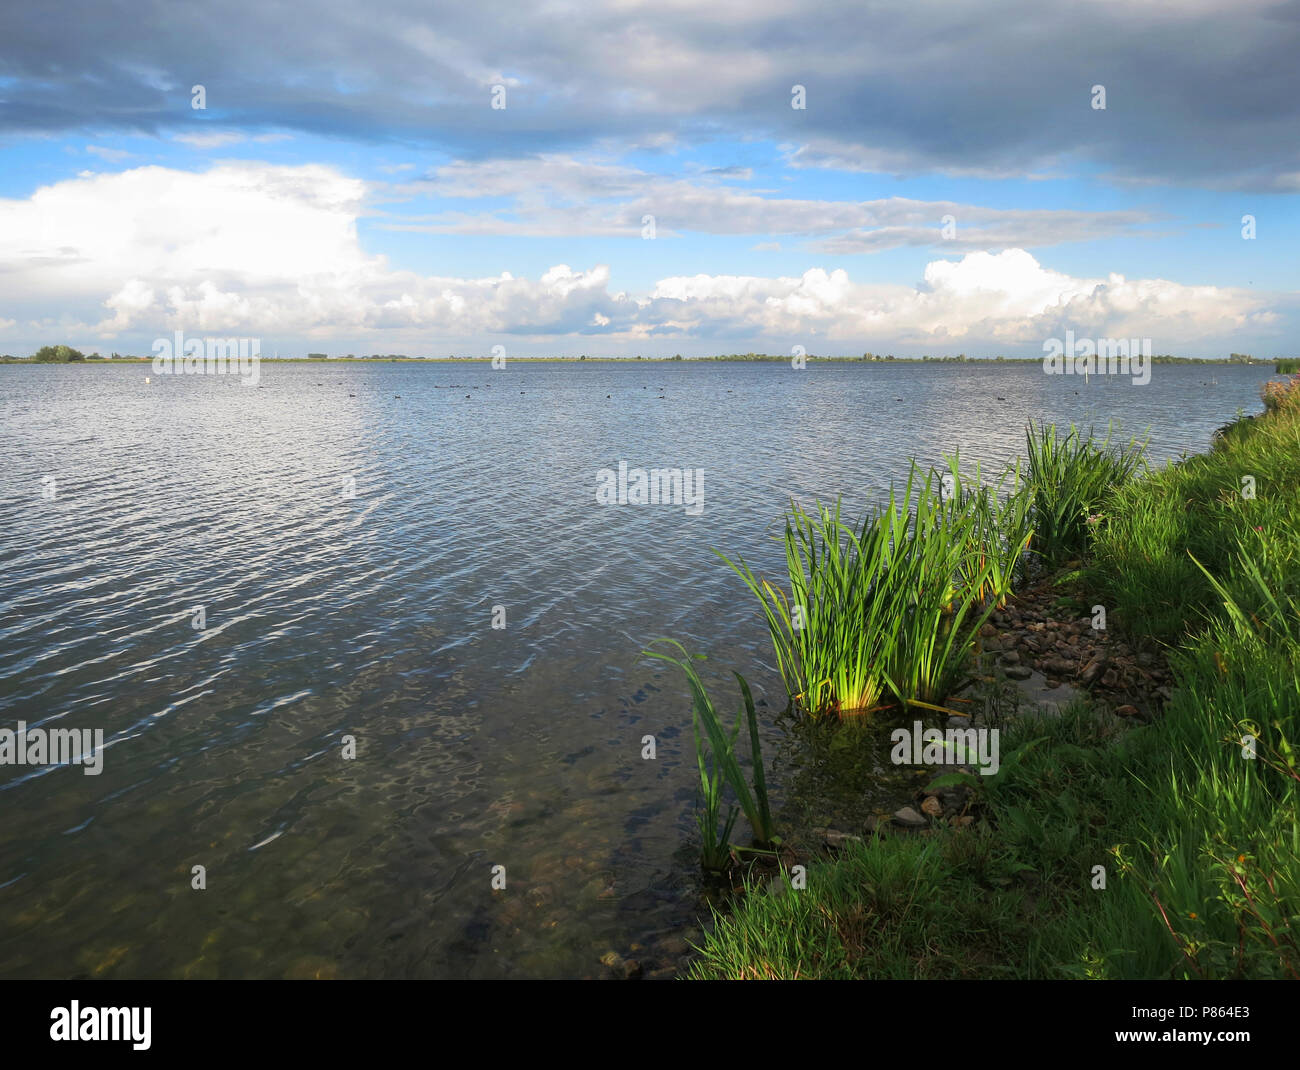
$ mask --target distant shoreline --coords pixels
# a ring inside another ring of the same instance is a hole
[[[600,363],[604,364],[689,363],[783,363],[791,361],[790,356],[755,354],[697,357],[509,357],[511,363]],[[863,364],[888,364],[1041,365],[1044,357],[889,357],[809,356],[803,358],[808,363]],[[316,358],[300,357],[259,357],[261,363],[326,365],[425,364],[492,364],[493,357],[428,357],[385,356]],[[151,364],[153,357],[90,358],[74,361],[43,361],[5,356],[0,358],[0,365],[45,366],[117,366]],[[1157,355],[1148,359],[1154,364],[1177,365],[1266,367],[1277,365],[1281,359],[1241,361],[1230,358],[1198,358]]]

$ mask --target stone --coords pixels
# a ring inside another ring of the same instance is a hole
[[[610,950],[600,957],[601,964],[616,970],[620,969],[624,960],[617,952]]]
[[[911,828],[922,828],[928,825],[927,819],[920,814],[913,808],[909,806],[896,810],[892,816],[895,823],[901,826]]]
[[[1014,650],[1008,650],[1002,654],[1001,659],[1002,665],[1015,665],[1020,663],[1020,654]]]
[[[623,961],[621,971],[623,979],[628,980],[635,980],[642,978],[642,966],[635,960],[628,959]]]
[[[943,811],[943,807],[938,798],[934,796],[927,796],[921,804],[921,808],[924,813],[930,816],[935,817],[941,816]]]
[[[692,949],[690,943],[683,937],[679,935],[670,935],[658,941],[657,947],[664,955],[675,958],[681,955],[689,953]]]
[[[834,829],[827,829],[822,840],[826,846],[838,851],[850,842],[862,842],[862,837]]]
[[[1114,712],[1117,716],[1129,718],[1139,717],[1139,712],[1135,706],[1127,704],[1115,708]]]
[[[995,636],[997,632],[996,627],[992,624],[987,622],[979,628],[979,635],[983,638],[987,638]]]
[[[1005,669],[1005,673],[1008,678],[1015,680],[1027,680],[1032,674],[1031,669],[1025,665],[1008,665]]]
[[[1101,680],[1103,686],[1109,688],[1114,688],[1119,680],[1119,675],[1117,669],[1111,668],[1104,673]]]

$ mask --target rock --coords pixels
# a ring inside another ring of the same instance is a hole
[[[953,818],[953,824],[959,827],[967,827],[974,822],[974,817],[971,815],[964,815]]]
[[[1009,650],[1003,653],[1000,660],[1003,665],[1015,665],[1020,663],[1020,655],[1014,650]]]
[[[827,846],[835,850],[840,850],[847,844],[853,842],[862,842],[862,837],[834,829],[827,829],[822,840]]]
[[[676,978],[677,974],[676,968],[671,966],[656,969],[645,975],[645,979],[650,980],[672,980]]]
[[[971,726],[971,719],[968,717],[954,715],[948,718],[947,723],[947,728],[965,728]]]
[[[1043,664],[1045,670],[1050,672],[1056,676],[1067,676],[1071,674],[1072,667],[1069,661],[1059,656],[1052,656],[1045,659]]]
[[[1005,675],[1009,678],[1015,680],[1027,680],[1032,674],[1031,670],[1026,666],[1013,664],[1009,665],[1005,668]]]
[[[1134,718],[1140,716],[1137,707],[1127,704],[1115,708],[1114,712],[1117,716],[1129,718]]]
[[[1101,657],[1094,657],[1086,664],[1079,677],[1080,681],[1086,686],[1090,686],[1097,678],[1101,673],[1105,665],[1105,659]]]
[[[928,820],[920,814],[911,806],[901,808],[892,815],[893,821],[902,827],[915,828],[928,827]]]
[[[620,969],[624,961],[617,952],[610,950],[600,957],[601,964],[617,971]]]
[[[660,940],[657,945],[658,949],[665,955],[673,958],[689,953],[692,949],[690,943],[683,937],[679,935],[670,935]]]
[[[880,826],[880,818],[874,815],[870,815],[865,819],[864,826],[864,830],[867,835],[872,835],[877,831]]]
[[[1114,688],[1119,680],[1119,675],[1117,669],[1111,668],[1104,673],[1101,680],[1103,686],[1109,688]]]
[[[987,622],[979,628],[979,635],[983,638],[987,638],[995,636],[997,633],[997,628],[992,624]]]
[[[986,652],[997,652],[1001,650],[1002,644],[1000,638],[993,636],[983,639],[983,646]]]
[[[922,811],[926,814],[933,817],[941,816],[943,811],[943,807],[938,798],[934,796],[927,796],[921,805]]]
[[[623,961],[621,968],[621,973],[624,980],[634,980],[642,978],[642,966],[635,960],[628,959]]]

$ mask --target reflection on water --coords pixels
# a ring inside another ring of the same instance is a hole
[[[146,366],[0,368],[3,539],[0,558],[0,726],[103,728],[107,748],[99,777],[71,768],[0,766],[0,977],[390,977],[597,976],[609,948],[669,966],[701,907],[693,847],[696,774],[682,680],[637,654],[651,638],[670,635],[712,655],[704,675],[727,708],[735,701],[727,669],[744,670],[770,714],[785,705],[763,625],[742,586],[711,551],[741,552],[761,572],[779,564],[773,528],[788,500],[843,499],[851,513],[878,499],[914,455],[927,463],[954,449],[989,468],[1019,454],[1027,417],[1149,431],[1156,460],[1196,451],[1241,407],[1255,412],[1264,369],[1176,367],[1156,366],[1150,386],[1097,376],[1087,386],[1028,366],[704,364],[530,364],[506,365],[263,365],[260,389],[227,377],[152,377]],[[596,472],[619,464],[705,470],[705,509],[595,505]],[[799,784],[808,752],[771,716],[766,731],[777,787]],[[640,759],[643,735],[657,737],[657,760]],[[505,866],[506,891],[491,890],[493,866]],[[207,890],[190,888],[197,865],[206,868]]]

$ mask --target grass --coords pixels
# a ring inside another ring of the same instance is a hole
[[[792,702],[808,715],[864,713],[890,703],[934,707],[956,686],[964,672],[974,637],[994,607],[984,596],[1006,564],[1004,549],[987,544],[989,503],[987,493],[944,493],[933,472],[923,473],[914,466],[901,493],[891,490],[888,504],[855,528],[842,520],[838,503],[833,510],[820,505],[811,513],[793,503],[785,524],[786,589],[756,576],[741,556],[735,561],[719,553],[758,599],[768,626],[780,672]]]
[[[1261,417],[1239,421],[1206,454],[1137,477],[1131,452],[1036,432],[1039,457],[1029,473],[1038,520],[1057,527],[1059,547],[1048,559],[1077,548],[1085,564],[1072,581],[1082,602],[1113,605],[1112,623],[1168,647],[1176,684],[1172,699],[1153,723],[1136,727],[1080,702],[1056,718],[1021,717],[1003,727],[1003,747],[1022,757],[981,781],[978,802],[983,819],[969,830],[935,826],[927,837],[896,836],[848,846],[836,861],[810,865],[805,889],[774,895],[755,888],[731,915],[717,917],[692,977],[1298,978],[1300,968],[1300,595],[1300,388],[1290,386]],[[1112,473],[1109,485],[1095,485],[1073,469],[1097,464]],[[1242,496],[1243,475],[1254,478],[1255,497]],[[1100,507],[1103,520],[1079,526]]]
[[[1300,359],[1281,359],[1276,362],[1275,371],[1279,374],[1291,374],[1300,373]]]
[[[1036,550],[1047,566],[1056,566],[1083,553],[1090,527],[1099,522],[1115,493],[1130,482],[1142,466],[1143,445],[1133,441],[1112,446],[1109,433],[1101,443],[1072,425],[1068,433],[1061,434],[1055,425],[1032,426],[1025,431]]]

